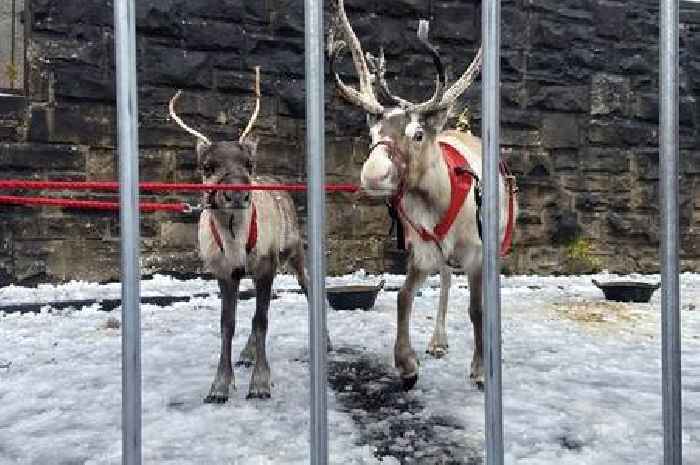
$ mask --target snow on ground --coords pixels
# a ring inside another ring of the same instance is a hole
[[[503,278],[503,367],[506,464],[661,464],[662,442],[660,380],[659,291],[649,304],[607,303],[589,277],[548,277],[518,276]],[[271,401],[246,400],[250,369],[236,368],[237,390],[225,406],[202,404],[213,377],[218,359],[219,310],[215,283],[199,280],[181,281],[159,276],[143,283],[143,295],[178,295],[209,292],[213,295],[164,308],[147,305],[142,306],[143,414],[144,463],[163,464],[300,464],[308,462],[308,325],[304,296],[285,292],[272,302],[268,348],[274,386]],[[121,449],[120,414],[120,333],[107,323],[120,312],[102,313],[97,305],[77,311],[0,316],[0,464],[119,464]],[[444,417],[461,426],[457,430],[435,425],[435,436],[449,435],[473,451],[482,450],[484,426],[483,394],[465,382],[472,348],[472,332],[466,311],[468,296],[464,278],[454,279],[448,325],[450,353],[438,361],[425,354],[440,290],[426,286],[416,301],[411,338],[421,361],[420,378],[414,391],[401,395],[399,402],[421,403],[421,411],[401,413],[409,423]],[[335,361],[361,354],[391,372],[394,333],[396,292],[382,292],[373,311],[328,312],[328,323],[336,354],[330,354]],[[685,463],[700,463],[700,274],[683,274],[682,281],[684,439]],[[376,422],[377,415],[349,411],[338,401],[342,396],[332,390],[328,400],[331,464],[375,464],[374,445],[364,443],[362,416]],[[0,289],[0,302],[6,304],[43,300],[117,297],[120,285],[73,283],[31,289],[10,286]],[[240,302],[234,350],[240,351],[249,332],[255,300]],[[361,274],[329,279],[329,285],[367,280]],[[277,279],[276,289],[296,288],[291,276]],[[461,458],[453,463],[479,463],[479,454]],[[385,276],[388,287],[402,283],[400,276]],[[395,458],[385,457],[383,463],[400,463]],[[653,282],[657,276],[636,277]]]

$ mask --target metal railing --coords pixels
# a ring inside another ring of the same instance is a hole
[[[660,254],[661,258],[662,348],[662,409],[664,432],[664,465],[682,465],[682,443],[681,360],[679,264],[679,79],[679,9],[678,0],[660,0],[660,121],[659,139],[661,236]]]
[[[22,90],[24,81],[24,56],[25,40],[24,27],[22,23],[22,18],[25,0],[3,0],[0,4],[0,90]]]
[[[142,434],[141,399],[142,393],[140,327],[140,270],[139,266],[140,246],[139,188],[138,112],[136,58],[135,6],[133,0],[116,0],[114,4],[115,26],[115,44],[117,99],[120,194],[121,261],[122,303],[122,435],[123,465],[140,465],[142,458]]]
[[[324,61],[323,0],[305,0],[306,99],[306,148],[308,191],[307,199],[309,216],[307,228],[309,247],[309,266],[310,288],[309,298],[310,310],[309,324],[310,352],[310,413],[310,464],[315,465],[323,465],[328,463],[327,392],[326,372],[327,364],[326,337],[325,280],[325,234],[324,230],[325,218],[325,132],[324,103]]]
[[[115,0],[120,168],[122,215],[123,357],[123,464],[141,465],[141,398],[138,247],[139,241],[138,192],[138,148],[135,52],[134,0]],[[660,139],[662,238],[662,294],[663,320],[662,329],[664,456],[664,465],[681,465],[681,396],[678,259],[678,0],[661,0]],[[322,188],[324,176],[323,45],[323,0],[305,0],[306,20],[307,141],[307,164],[309,183],[309,225],[311,288],[310,342],[311,346],[311,428],[310,435],[311,463],[317,465],[328,463],[328,434],[327,430],[324,277],[325,266],[323,252],[324,192]],[[486,394],[486,452],[488,465],[502,465],[504,457],[503,438],[500,337],[500,290],[498,260],[498,162],[500,155],[499,112],[500,0],[483,0],[484,70],[482,92],[484,123],[484,178],[485,182],[484,275]]]
[[[484,52],[482,94],[483,129],[482,133],[483,147],[484,210],[483,233],[483,276],[482,280],[485,318],[483,329],[484,337],[485,400],[485,419],[486,453],[488,465],[503,465],[503,430],[501,364],[501,310],[499,248],[499,177],[498,167],[500,160],[500,0],[484,0],[482,11],[482,39]]]

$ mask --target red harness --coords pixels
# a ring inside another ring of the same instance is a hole
[[[406,191],[405,184],[402,180],[398,191],[392,200],[393,205],[400,216],[419,236],[424,242],[433,241],[440,249],[440,243],[447,235],[458,215],[472,187],[474,180],[478,179],[464,156],[454,147],[444,142],[440,142],[443,157],[447,165],[451,188],[451,197],[449,207],[437,225],[431,230],[412,221],[403,208],[402,201]],[[499,165],[502,176],[507,179],[509,194],[508,219],[504,238],[500,247],[500,256],[506,256],[511,250],[514,227],[514,198],[515,188],[512,182],[512,177],[503,160]],[[479,222],[479,231],[481,230]]]
[[[254,248],[256,246],[258,237],[257,218],[257,210],[254,203],[252,206],[252,214],[249,228],[249,232],[246,244],[246,253],[250,253]],[[219,247],[222,253],[224,253],[223,241],[212,215],[210,215],[210,227],[214,240]]]

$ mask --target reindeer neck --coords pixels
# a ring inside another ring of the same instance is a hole
[[[413,164],[407,180],[406,191],[408,195],[420,198],[426,206],[439,212],[448,208],[450,202],[451,188],[448,169],[442,154],[441,149],[437,140],[430,144],[426,144],[421,154],[417,157],[418,163]]]

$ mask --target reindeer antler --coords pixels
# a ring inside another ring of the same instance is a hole
[[[382,57],[371,61],[379,80],[377,84],[383,92],[394,102],[410,111],[419,113],[449,109],[474,81],[480,69],[482,58],[482,48],[480,47],[475,57],[470,65],[460,78],[450,87],[446,90],[447,78],[445,69],[437,49],[428,39],[429,29],[429,22],[425,20],[420,20],[417,34],[420,41],[431,55],[437,71],[436,86],[433,96],[427,101],[419,104],[415,104],[394,95],[389,90],[384,77],[385,65]]]
[[[177,115],[174,109],[174,105],[179,98],[182,93],[182,90],[178,90],[178,91],[171,99],[169,103],[169,113],[172,119],[183,129],[207,145],[211,145],[210,139],[205,136],[201,133],[197,131],[185,124],[181,118]]]
[[[248,135],[252,128],[257,118],[260,108],[261,91],[260,90],[260,66],[256,66],[255,69],[256,75],[255,88],[256,102],[255,106],[254,111],[245,129],[238,140],[241,144]]]
[[[438,104],[442,95],[446,80],[446,73],[440,57],[436,47],[428,41],[429,25],[429,21],[425,20],[420,20],[417,35],[422,44],[426,47],[433,57],[434,63],[437,69],[436,86],[433,96],[427,101],[420,104],[416,104],[400,97],[392,93],[386,80],[386,62],[383,48],[380,48],[379,56],[376,58],[367,52],[367,60],[369,67],[375,78],[374,84],[383,97],[395,104],[410,111],[419,112],[427,111]]]
[[[386,72],[386,62],[383,47],[380,48],[379,56],[375,58],[370,52],[367,52],[367,62],[374,79],[373,83],[376,90],[387,100],[400,107],[408,107],[414,104],[407,100],[401,98],[392,93],[386,80],[385,74]]]
[[[345,98],[352,103],[363,108],[370,113],[379,114],[385,111],[374,93],[371,76],[364,55],[361,45],[351,26],[344,7],[344,0],[337,0],[337,14],[332,32],[329,38],[329,50],[331,71],[334,75],[338,87]],[[359,80],[359,91],[344,83],[336,71],[336,61],[346,46],[350,49],[355,67]],[[333,33],[336,27],[340,29],[345,40],[335,41]]]
[[[413,105],[409,107],[409,111],[420,113],[430,111],[434,109],[440,101],[444,87],[446,83],[446,77],[445,70],[438,51],[436,47],[430,43],[428,39],[430,22],[426,20],[420,20],[417,33],[418,39],[426,48],[432,56],[434,64],[437,70],[436,85],[434,93],[431,99],[420,104]]]
[[[474,81],[481,68],[483,53],[483,48],[480,46],[472,62],[463,74],[449,89],[445,91],[438,108],[444,109],[450,107],[471,85]]]

